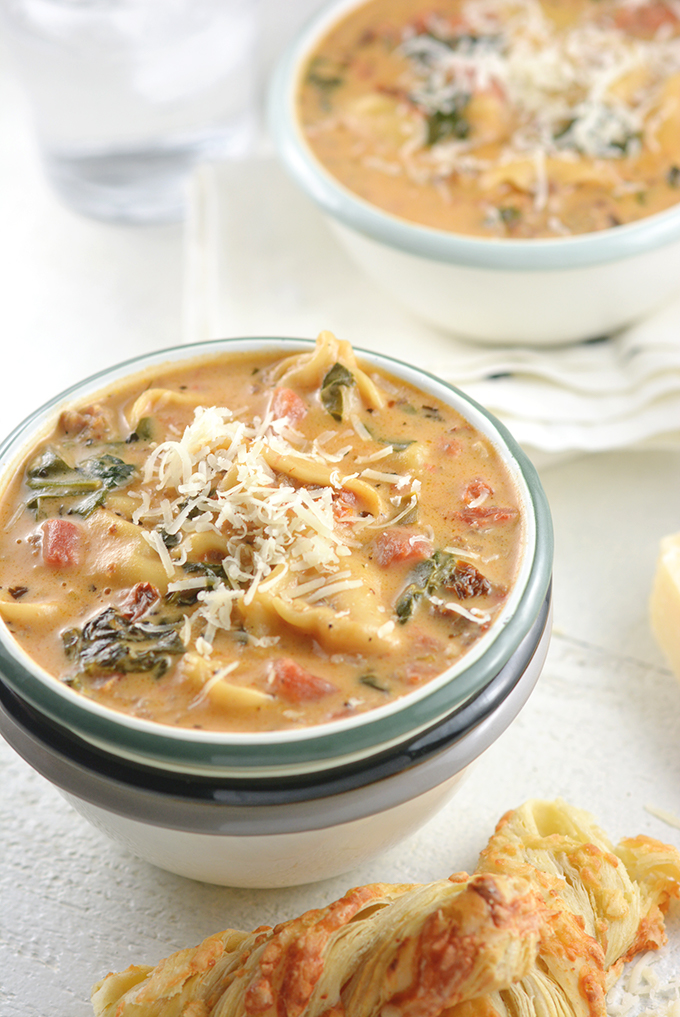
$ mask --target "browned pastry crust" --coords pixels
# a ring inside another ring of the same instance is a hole
[[[219,1017],[251,1015],[259,1017],[320,1017],[346,1013],[362,1017],[378,1013],[389,1004],[400,1014],[427,1017],[475,993],[492,991],[529,970],[536,952],[542,908],[539,898],[524,880],[482,874],[476,877],[410,886],[376,884],[356,888],[325,908],[311,911],[294,920],[248,934],[228,932],[209,938],[195,950],[180,951],[153,968],[132,967],[119,975],[110,975],[95,987],[93,1001],[96,1017]]]
[[[606,1017],[605,994],[619,976],[625,962],[640,952],[657,948],[666,941],[663,916],[671,896],[679,896],[680,854],[675,848],[643,836],[624,840],[615,848],[587,812],[568,806],[563,802],[532,801],[502,817],[487,847],[481,853],[477,871],[527,878],[540,894],[548,913],[542,927],[535,964],[529,974],[495,995],[454,1008],[447,1017]]]
[[[680,884],[680,855],[675,849],[642,836],[624,841],[615,849],[588,814],[560,802],[533,802],[502,817],[472,876],[462,873],[435,883],[419,885],[373,884],[352,889],[340,900],[272,928],[263,927],[251,933],[227,931],[208,938],[196,948],[176,952],[154,968],[138,966],[107,976],[92,989],[95,1017],[439,1017],[605,1017],[605,994],[628,958],[664,942],[663,912]]]

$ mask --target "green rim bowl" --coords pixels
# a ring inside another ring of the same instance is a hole
[[[453,333],[484,342],[547,345],[601,337],[651,312],[680,292],[677,264],[680,257],[680,202],[668,209],[627,224],[585,234],[551,238],[485,238],[438,230],[381,210],[344,186],[322,165],[306,142],[298,117],[296,99],[310,55],[330,28],[366,0],[333,0],[311,19],[283,54],[274,71],[268,95],[268,126],[279,160],[291,178],[325,216],[333,232],[359,267],[397,301],[422,319]]]
[[[523,548],[517,580],[501,615],[468,654],[434,680],[394,702],[354,718],[294,731],[240,734],[179,729],[117,713],[83,697],[36,665],[14,639],[4,622],[0,624],[0,676],[6,685],[35,709],[93,745],[129,760],[189,773],[231,775],[235,777],[290,775],[312,772],[355,762],[386,750],[427,729],[484,689],[512,656],[536,620],[549,592],[553,558],[552,525],[546,498],[533,465],[502,424],[462,392],[419,369],[376,353],[357,349],[360,359],[403,379],[454,407],[491,441],[500,454],[515,483],[524,522]],[[221,354],[278,350],[283,354],[312,347],[309,341],[266,337],[253,337],[213,341],[167,349],[135,358],[94,375],[64,391],[28,417],[0,446],[0,488],[9,480],[31,447],[47,434],[66,405],[92,398],[100,390],[163,365],[174,366]]]

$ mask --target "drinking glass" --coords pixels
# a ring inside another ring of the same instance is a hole
[[[184,213],[186,181],[193,166],[201,160],[245,155],[254,129],[258,0],[0,0],[1,22],[20,77],[28,93],[38,141],[47,176],[62,199],[75,210],[100,219],[141,224],[178,220]]]

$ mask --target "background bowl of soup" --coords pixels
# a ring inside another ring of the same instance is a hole
[[[548,506],[535,470],[503,426],[461,392],[411,366],[352,348],[325,333],[316,344],[279,338],[227,340],[150,354],[86,380],[34,413],[2,445],[1,505],[4,537],[0,565],[0,729],[11,745],[97,826],[147,860],[185,876],[232,885],[273,886],[320,879],[349,869],[415,830],[452,796],[469,766],[515,718],[538,679],[549,642],[552,535]],[[274,555],[281,531],[286,533],[286,569]]]
[[[309,23],[281,60],[271,86],[269,123],[280,160],[297,184],[319,206],[347,251],[376,283],[417,316],[448,331],[484,342],[553,344],[600,337],[641,318],[680,292],[680,20],[670,7],[653,1],[632,6],[618,0],[533,4],[501,0],[433,5],[409,0],[395,4],[385,0],[336,0]]]

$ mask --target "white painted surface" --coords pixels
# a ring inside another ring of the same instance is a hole
[[[4,744],[0,743],[0,1014],[4,1017],[89,1017],[89,986],[105,973],[137,961],[151,963],[222,928],[272,923],[333,899],[351,885],[374,880],[428,880],[472,866],[500,814],[531,796],[562,796],[592,811],[614,838],[643,832],[680,846],[680,830],[646,811],[649,806],[680,817],[680,686],[663,662],[648,630],[647,601],[659,537],[680,528],[680,455],[668,452],[592,455],[555,466],[543,473],[556,528],[555,632],[545,671],[532,698],[517,720],[476,765],[458,796],[422,830],[378,859],[334,880],[299,888],[261,891],[228,889],[195,882],[153,868],[102,836]],[[173,344],[181,340],[182,237],[179,229],[124,230],[87,222],[60,208],[41,181],[23,119],[23,105],[10,77],[0,73],[0,343],[4,359],[0,427],[3,433],[53,392],[85,374],[140,351]],[[680,974],[680,908],[676,907],[670,922],[672,943],[662,959],[661,974]]]

